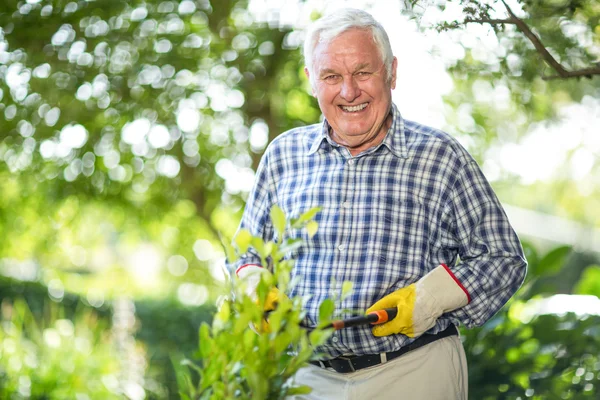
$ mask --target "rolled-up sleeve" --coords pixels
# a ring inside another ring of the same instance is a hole
[[[444,247],[449,248],[459,256],[459,261],[450,267],[451,271],[466,290],[471,301],[464,307],[453,311],[449,315],[468,327],[481,326],[499,310],[521,286],[526,274],[527,265],[519,239],[512,227],[496,195],[475,161],[471,160],[463,165],[455,180],[450,198],[445,206],[442,224]]]

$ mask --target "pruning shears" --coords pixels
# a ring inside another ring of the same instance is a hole
[[[364,325],[370,324],[373,325],[383,324],[396,317],[397,313],[397,308],[389,308],[385,309],[373,311],[364,315],[340,320],[334,320],[323,328],[325,329],[332,328],[335,330],[339,330],[348,327]]]
[[[385,323],[396,317],[398,311],[397,308],[388,308],[385,309],[373,311],[361,316],[351,317],[346,319],[334,320],[330,323],[322,327],[322,329],[331,329],[338,330],[349,327],[372,324],[370,325],[376,325]],[[304,329],[313,330],[317,328],[316,326],[302,326]],[[267,318],[270,311],[265,313],[264,319],[268,319]]]

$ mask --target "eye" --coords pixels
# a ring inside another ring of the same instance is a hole
[[[360,71],[355,74],[355,75],[357,78],[362,80],[367,79],[372,75],[372,73],[367,71]]]
[[[340,76],[338,75],[333,74],[331,75],[326,75],[321,79],[327,83],[332,84],[336,83],[340,80]]]

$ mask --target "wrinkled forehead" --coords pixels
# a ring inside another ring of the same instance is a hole
[[[377,67],[383,64],[382,55],[371,34],[367,31],[353,32],[345,32],[327,41],[322,41],[318,42],[314,49],[313,56],[313,65],[315,71],[320,71],[333,69],[343,67],[356,70],[362,68]]]
[[[322,33],[317,35],[313,49],[313,54],[319,51],[326,51],[332,47],[345,46],[350,42],[350,44],[359,42],[365,51],[371,51],[379,53],[379,49],[375,41],[372,31],[368,29],[356,28],[351,28],[338,33],[334,36],[325,35]]]

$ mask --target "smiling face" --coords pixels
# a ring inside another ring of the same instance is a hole
[[[348,148],[353,155],[378,144],[383,140],[391,123],[391,90],[395,88],[397,59],[393,59],[390,80],[387,76],[380,52],[369,30],[351,29],[341,34],[327,43],[317,43],[313,53],[313,94],[317,97],[320,108],[332,128],[332,140]],[[309,75],[308,68],[304,70]]]

